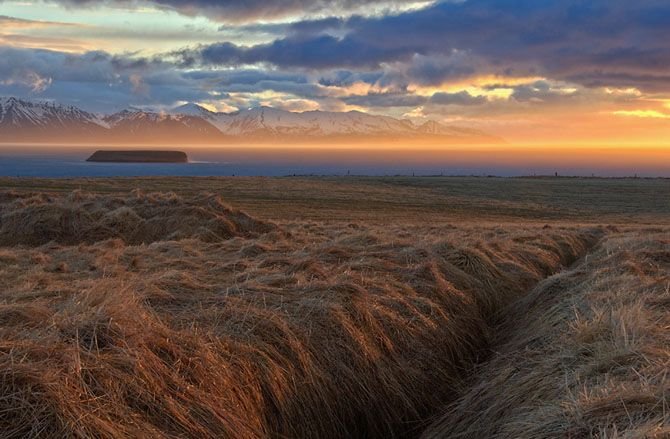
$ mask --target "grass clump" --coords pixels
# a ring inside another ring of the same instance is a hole
[[[66,195],[26,194],[7,192],[0,194],[0,245],[7,246],[20,245],[39,246],[52,241],[69,245],[97,242],[110,239],[121,239],[128,244],[152,243],[156,241],[195,238],[210,242],[228,239],[238,236],[253,236],[275,230],[270,223],[255,219],[226,205],[219,196],[204,193],[194,197],[186,198],[170,193],[145,193],[136,190],[128,196],[101,196],[76,191]]]

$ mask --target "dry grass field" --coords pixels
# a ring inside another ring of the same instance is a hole
[[[428,438],[663,437],[670,435],[670,317],[670,180],[427,178],[351,178],[228,178],[52,180],[1,179],[0,186],[0,429],[3,437],[222,437],[239,438],[424,437]]]
[[[247,177],[225,178],[190,177],[168,178],[163,177],[74,179],[32,179],[0,178],[0,188],[36,192],[67,192],[82,190],[108,194],[126,194],[138,188],[146,192],[173,192],[179,195],[193,196],[205,192],[211,192],[221,196],[233,206],[259,218],[275,221],[363,221],[367,223],[416,222],[443,224],[454,222],[501,223],[519,222],[524,224],[569,223],[648,225],[670,224],[670,179],[523,178],[431,177],[353,177],[298,177],[276,178]]]

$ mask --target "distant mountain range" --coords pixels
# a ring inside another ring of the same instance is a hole
[[[401,141],[443,143],[497,143],[501,140],[476,130],[443,125],[433,121],[417,124],[411,121],[353,111],[341,112],[307,111],[299,113],[268,107],[251,108],[232,113],[213,112],[193,103],[183,105],[166,112],[156,112],[132,108],[108,115],[90,113],[73,106],[67,106],[46,102],[33,102],[10,97],[0,99],[0,142],[54,142],[138,143],[192,143],[196,144],[310,142]]]

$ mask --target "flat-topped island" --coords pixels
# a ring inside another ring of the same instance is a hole
[[[126,150],[122,151],[108,150],[98,150],[87,159],[88,162],[126,163],[188,163],[188,157],[186,153],[181,151],[138,150]]]

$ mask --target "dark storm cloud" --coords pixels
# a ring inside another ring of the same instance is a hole
[[[407,72],[407,76],[412,79],[412,82],[422,85],[441,85],[445,80],[460,79],[470,77],[485,69],[480,60],[476,59],[470,53],[458,52],[454,52],[447,56],[436,56],[436,57],[416,55],[413,59]]]
[[[375,69],[386,64],[418,60],[423,61],[410,67],[408,75],[420,83],[437,84],[447,79],[483,73],[492,73],[511,76],[542,75],[556,79],[578,80],[588,84],[598,84],[598,78],[612,86],[630,85],[632,77],[640,80],[635,86],[646,88],[670,87],[664,80],[670,64],[670,5],[663,0],[593,0],[588,2],[581,0],[469,0],[461,3],[444,2],[419,10],[376,18],[353,17],[347,20],[333,19],[310,21],[293,25],[290,35],[268,44],[246,47],[221,43],[184,52],[184,56],[201,64],[226,65],[266,63],[282,67],[318,69],[341,68]]]
[[[400,93],[373,93],[365,95],[357,95],[346,97],[342,99],[346,104],[368,107],[415,107],[423,105],[428,99],[424,97],[410,94]]]
[[[665,0],[486,0],[440,1],[422,9],[365,17],[342,13],[347,8],[398,6],[407,2],[379,0],[286,1],[152,0],[156,4],[185,13],[205,15],[215,20],[246,21],[240,28],[267,27],[271,35],[282,35],[267,43],[245,46],[227,41],[184,49],[150,58],[138,54],[112,55],[102,51],[73,55],[47,51],[0,48],[0,95],[24,88],[28,92],[68,98],[78,83],[85,95],[119,103],[154,102],[161,104],[182,100],[206,99],[209,95],[252,94],[268,90],[321,103],[335,99],[347,104],[382,108],[424,106],[433,108],[453,106],[470,107],[474,110],[487,103],[486,98],[462,93],[436,93],[433,97],[415,96],[412,86],[439,87],[446,82],[459,83],[480,75],[497,75],[507,77],[544,77],[549,81],[523,85],[496,85],[488,88],[512,88],[511,103],[560,102],[576,98],[550,85],[560,83],[568,90],[570,86],[638,88],[645,92],[668,92],[670,86],[670,4]],[[269,24],[254,20],[287,16],[322,17]],[[106,2],[95,0],[69,0],[69,5],[94,6]],[[355,84],[367,83],[374,92],[359,96]],[[128,1],[125,6],[141,5],[140,1]]]
[[[537,81],[532,84],[522,85],[514,87],[511,99],[520,102],[540,102],[544,103],[563,102],[573,97],[578,98],[582,96],[576,91],[566,92],[560,89],[554,89],[550,83],[546,81]]]
[[[306,76],[298,73],[274,71],[254,70],[235,70],[223,72],[222,71],[191,71],[183,74],[184,76],[192,79],[199,80],[213,81],[220,85],[225,86],[236,84],[253,85],[268,81],[277,82],[289,82],[297,84],[307,84],[309,80]]]
[[[321,85],[329,87],[343,87],[350,86],[358,82],[361,82],[369,84],[374,84],[382,80],[385,74],[381,71],[369,72],[358,72],[347,70],[335,70],[321,76],[318,82]]]
[[[327,18],[318,20],[311,20],[299,21],[291,24],[287,29],[290,33],[302,35],[319,34],[326,32],[345,31],[347,22],[343,19],[334,17]]]
[[[481,105],[486,103],[489,101],[483,96],[473,96],[466,91],[461,91],[463,92],[451,93],[439,92],[434,94],[430,99],[430,103],[436,105],[451,105],[466,106]]]
[[[621,72],[605,72],[596,70],[566,76],[568,80],[590,87],[604,87],[637,88],[653,92],[667,93],[670,89],[670,74],[659,73],[641,74]]]
[[[472,106],[483,105],[488,102],[487,98],[483,96],[474,96],[466,91],[452,93],[438,92],[429,97],[401,92],[385,93],[372,93],[365,95],[356,95],[343,98],[342,100],[348,104],[369,107],[416,107],[425,105],[440,106]]]
[[[413,46],[399,45],[395,47],[390,47],[359,40],[354,36],[347,36],[340,38],[329,35],[318,35],[307,38],[292,38],[278,39],[271,43],[247,47],[239,46],[226,42],[209,45],[195,51],[181,51],[179,54],[185,64],[201,63],[207,65],[220,65],[233,66],[266,63],[285,68],[292,67],[306,67],[314,69],[323,69],[343,67],[358,68],[378,68],[381,63],[388,60],[408,60],[415,53],[421,51],[420,46]]]
[[[208,97],[207,92],[201,89],[199,83],[190,79],[175,69],[159,60],[119,55],[113,55],[100,51],[89,52],[82,54],[69,54],[56,51],[0,47],[0,95],[10,95],[53,100],[67,104],[75,104],[94,111],[108,111],[125,107],[129,105],[168,105],[179,100],[192,100]],[[41,82],[49,86],[36,87]]]
[[[78,105],[89,110],[106,112],[130,106],[170,106],[180,101],[194,101],[223,100],[229,98],[232,93],[252,94],[270,91],[292,95],[303,98],[325,99],[329,97],[323,87],[302,74],[291,72],[254,70],[228,70],[224,71],[204,70],[182,70],[157,58],[145,58],[134,55],[114,55],[101,51],[94,51],[81,54],[70,54],[48,50],[0,47],[0,96],[17,96],[29,98],[51,99],[67,104]]]

